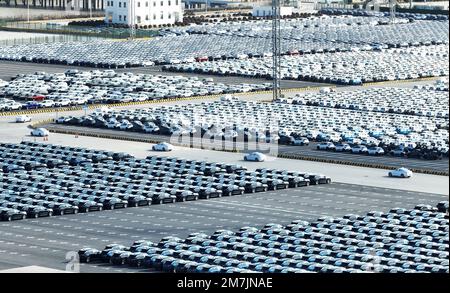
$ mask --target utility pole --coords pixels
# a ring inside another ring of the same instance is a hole
[[[136,32],[135,25],[135,9],[134,4],[135,6],[134,0],[130,0],[130,38],[131,40],[135,39]]]
[[[273,79],[273,87],[272,91],[273,95],[273,100],[277,100],[277,99],[281,98],[281,90],[280,86],[281,72],[281,64],[280,60],[281,50],[281,35],[280,22],[281,24],[280,17],[281,19],[280,12],[280,0],[272,0],[272,59],[273,73],[272,71]]]

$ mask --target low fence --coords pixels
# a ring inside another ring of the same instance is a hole
[[[64,39],[63,37],[56,38],[55,41],[70,41],[98,39],[125,39],[130,37],[130,30],[127,28],[115,28],[106,26],[94,27],[78,25],[56,25],[39,22],[27,22],[23,21],[19,22],[4,22],[0,22],[0,30],[15,32],[21,32],[36,33],[49,34],[64,35]],[[152,30],[136,29],[135,34],[135,38],[150,38],[158,35],[158,30]],[[44,39],[37,39],[36,42],[42,42]],[[48,41],[52,43],[52,40]]]
[[[79,10],[55,9],[35,8],[30,5],[29,14],[26,6],[21,8],[19,7],[13,7],[5,6],[0,4],[0,19],[7,21],[25,21],[29,19],[34,21],[41,20],[64,19],[71,19],[93,17],[104,17],[104,12],[97,10],[92,10],[92,14],[90,11]]]
[[[66,42],[79,41],[88,41],[94,39],[101,39],[99,38],[90,36],[72,35],[60,35],[54,34],[52,35],[48,35],[42,36],[36,35],[28,37],[12,38],[10,39],[0,40],[0,46],[7,46],[22,45],[26,44],[28,45],[46,43]]]

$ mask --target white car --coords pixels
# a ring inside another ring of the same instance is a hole
[[[321,143],[317,145],[317,149],[320,150],[335,150],[335,145],[331,142],[324,142],[326,143]]]
[[[173,146],[171,144],[164,142],[157,144],[152,146],[152,150],[155,151],[171,151],[173,150]]]
[[[343,143],[341,144],[336,144],[335,147],[335,151],[340,152],[344,152],[351,151],[351,148],[349,144]]]
[[[408,178],[410,178],[413,174],[413,172],[406,168],[402,167],[395,170],[389,171],[388,176],[391,177]]]
[[[55,102],[51,100],[43,100],[45,101],[39,102],[39,104],[40,106],[45,108],[46,107],[53,107],[55,106]]]
[[[21,115],[17,117],[16,116],[15,122],[18,123],[24,123],[29,122],[31,121],[31,117],[30,117],[27,115]]]
[[[253,152],[248,154],[247,153],[244,157],[244,160],[247,161],[249,161],[262,162],[266,160],[266,156],[263,154],[259,152]]]
[[[379,147],[371,147],[367,149],[368,156],[369,155],[383,155],[385,153],[383,148]]]
[[[49,131],[47,129],[43,128],[36,128],[31,131],[31,135],[34,136],[44,137],[49,135]]]
[[[293,140],[292,144],[294,145],[298,145],[302,146],[305,145],[309,145],[309,140],[305,137],[299,137],[301,138],[297,138]]]
[[[367,153],[368,151],[367,147],[362,145],[355,145],[351,148],[351,152],[357,154]]]

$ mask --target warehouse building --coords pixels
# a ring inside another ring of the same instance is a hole
[[[252,11],[252,15],[257,17],[261,17],[272,16],[272,6],[255,6]],[[280,15],[283,16],[287,16],[292,15],[294,11],[294,7],[289,7],[283,6],[281,7],[280,8]]]
[[[181,22],[183,19],[183,15],[182,0],[105,0],[105,22],[111,24],[123,24],[130,25],[134,24],[139,25],[158,25],[173,24],[177,22]],[[133,20],[133,14],[134,16],[134,23]]]

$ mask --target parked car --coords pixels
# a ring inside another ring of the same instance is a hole
[[[345,143],[340,143],[335,145],[335,151],[338,152],[347,152],[352,150],[350,149],[352,149],[350,145]]]
[[[379,147],[370,147],[367,149],[367,153],[370,155],[376,155],[374,156],[383,155],[385,153],[383,148]]]
[[[294,140],[292,142],[293,145],[298,145],[302,146],[305,145],[309,145],[309,141],[310,142],[306,137],[301,137],[297,138],[294,138]]]
[[[364,154],[368,153],[368,148],[366,146],[362,145],[355,145],[351,147],[351,152],[355,154]]]
[[[79,259],[80,262],[83,263],[89,263],[95,261],[100,261],[101,259],[101,251],[96,249],[90,248],[83,248],[78,251]]]
[[[319,150],[335,150],[336,147],[335,146],[332,142],[326,142],[322,143],[319,143],[316,148]]]

